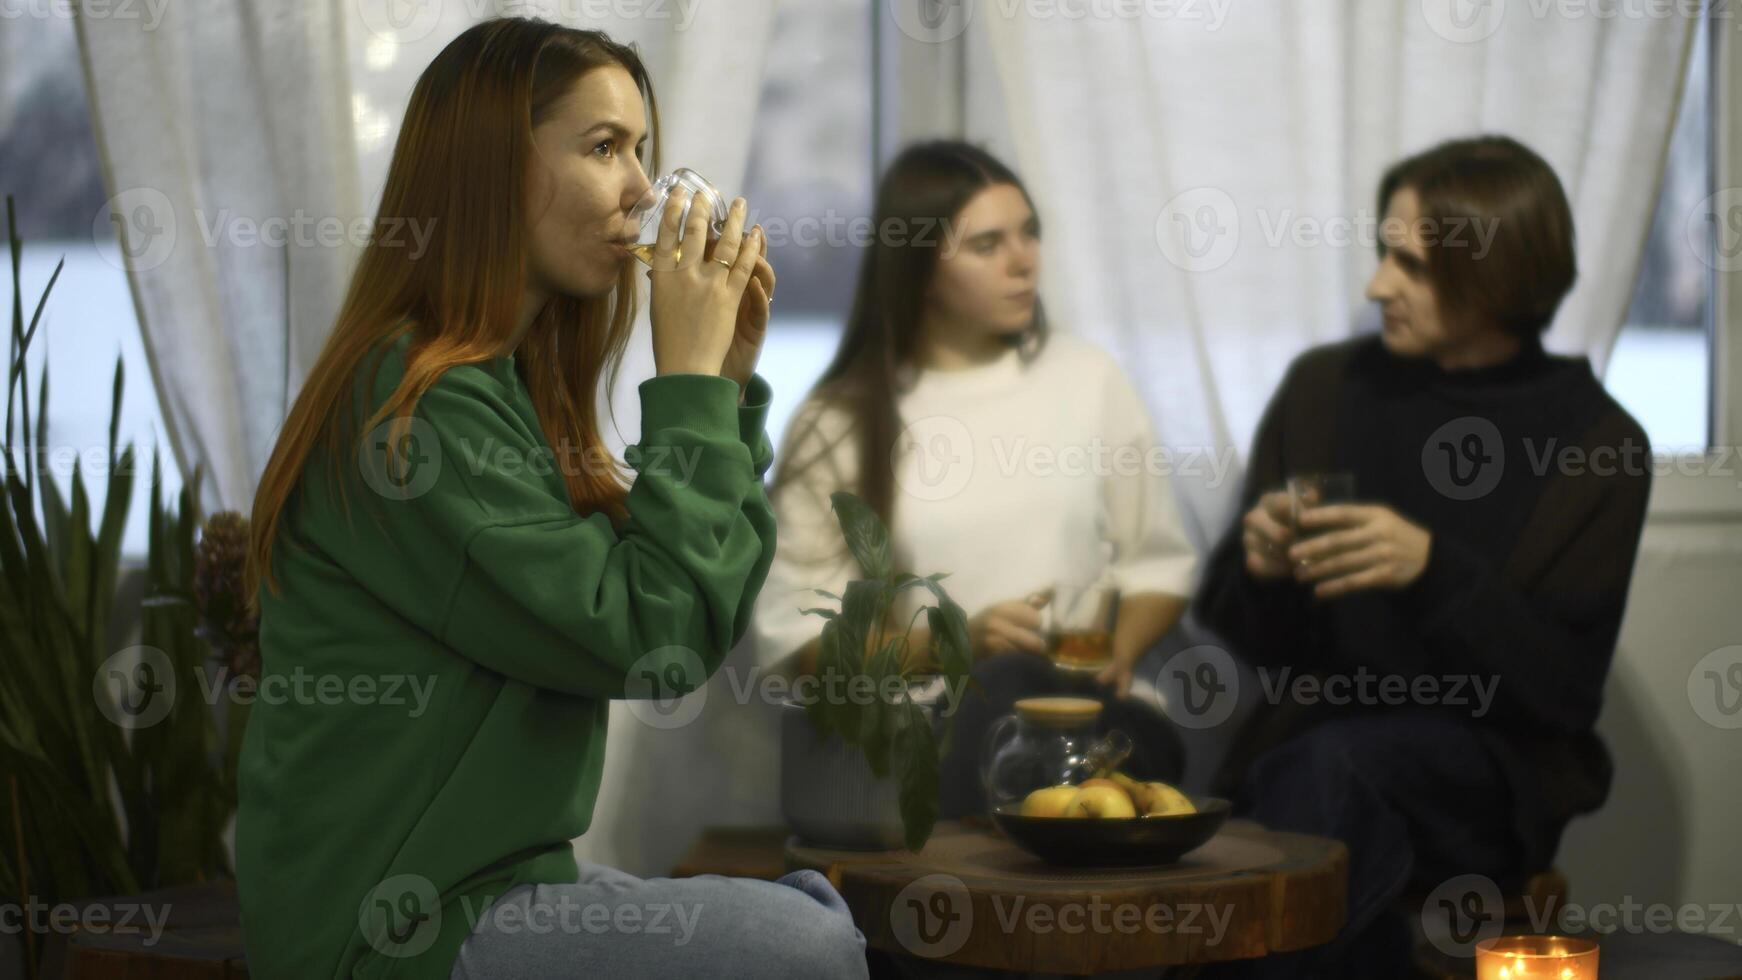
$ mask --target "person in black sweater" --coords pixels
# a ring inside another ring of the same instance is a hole
[[[1366,291],[1384,312],[1383,333],[1309,350],[1293,363],[1258,426],[1238,520],[1209,557],[1194,611],[1239,656],[1268,673],[1270,697],[1238,739],[1218,782],[1243,811],[1270,827],[1337,837],[1350,847],[1349,918],[1331,945],[1248,964],[1244,974],[1282,976],[1408,976],[1411,935],[1400,898],[1427,893],[1458,875],[1484,875],[1502,892],[1549,865],[1568,819],[1599,807],[1609,791],[1612,764],[1594,729],[1629,585],[1649,492],[1650,446],[1640,426],[1604,391],[1586,359],[1548,356],[1538,340],[1575,276],[1571,213],[1559,181],[1541,157],[1509,138],[1485,137],[1446,143],[1396,164],[1380,182],[1380,264]],[[1357,502],[1304,507],[1296,525],[1284,484],[1291,475],[1352,473]],[[1283,669],[1342,681],[1338,706],[1275,683]]]

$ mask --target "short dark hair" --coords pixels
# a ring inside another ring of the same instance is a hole
[[[1426,249],[1427,274],[1443,307],[1453,316],[1490,320],[1519,335],[1541,334],[1577,277],[1572,214],[1565,192],[1553,169],[1537,154],[1512,138],[1485,136],[1447,141],[1392,165],[1381,178],[1378,194],[1379,214],[1384,215],[1393,194],[1404,187],[1415,191],[1422,215],[1445,235]],[[1492,239],[1483,250],[1477,233],[1491,228]],[[1384,236],[1379,237],[1380,256],[1385,254]]]

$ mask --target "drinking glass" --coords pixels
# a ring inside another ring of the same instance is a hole
[[[690,199],[685,205],[682,218],[687,221],[691,209],[700,205],[709,211],[708,237],[711,241],[721,236],[730,211],[730,201],[710,182],[694,170],[681,167],[655,181],[650,189],[632,209],[629,220],[638,226],[638,235],[628,250],[641,262],[650,266],[657,242],[661,220],[669,197],[679,187],[689,191]],[[673,260],[680,258],[684,244],[680,239]]]
[[[1043,630],[1048,642],[1049,655],[1058,669],[1083,672],[1099,672],[1112,661],[1112,636],[1116,624],[1119,596],[1118,589],[1111,584],[1100,582],[1088,585],[1058,584],[1053,587],[1051,600],[1042,610]]]
[[[1287,480],[1287,490],[1290,498],[1291,528],[1297,541],[1309,539],[1315,534],[1303,531],[1300,521],[1301,516],[1305,510],[1318,506],[1353,502],[1355,498],[1355,479],[1353,473],[1339,472],[1294,475]]]

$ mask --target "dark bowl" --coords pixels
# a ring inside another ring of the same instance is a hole
[[[1020,848],[1051,864],[1073,867],[1128,867],[1172,864],[1213,837],[1230,815],[1230,802],[1221,798],[1190,797],[1198,812],[1189,814],[1124,818],[1076,818],[1021,816],[1019,803],[1002,804],[991,811],[994,824]]]

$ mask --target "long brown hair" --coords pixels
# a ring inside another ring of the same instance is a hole
[[[534,150],[531,132],[587,71],[615,65],[629,72],[648,106],[650,170],[658,171],[657,108],[648,75],[636,51],[597,31],[573,29],[530,18],[499,18],[476,24],[451,41],[421,74],[411,95],[387,175],[376,228],[390,228],[407,219],[428,222],[433,231],[423,255],[410,255],[400,239],[373,240],[364,248],[331,332],[284,424],[253,501],[247,592],[257,607],[260,580],[278,594],[271,556],[280,521],[313,452],[327,451],[337,474],[346,458],[356,460],[361,435],[392,416],[392,440],[408,430],[417,402],[448,368],[499,358],[516,330],[527,267],[525,185]],[[625,266],[612,293],[588,299],[556,295],[545,305],[513,353],[546,436],[553,447],[579,447],[584,458],[608,460],[604,466],[563,467],[567,492],[575,511],[622,517],[628,482],[600,438],[597,393],[601,377],[613,385],[637,309],[634,270]],[[358,372],[373,352],[375,371],[386,346],[412,332],[402,377],[392,395],[360,426],[352,407]]]
[[[887,522],[893,521],[894,479],[891,452],[901,426],[896,404],[904,372],[913,369],[918,355],[925,294],[935,276],[941,249],[948,236],[944,226],[957,220],[972,198],[986,188],[1006,184],[1017,188],[1033,208],[1033,201],[1015,172],[985,150],[961,141],[937,140],[912,144],[893,159],[878,185],[871,228],[898,227],[908,229],[908,236],[877,235],[863,257],[853,302],[836,355],[808,396],[814,407],[826,406],[843,414],[846,420],[840,436],[806,458],[781,458],[772,487],[777,492],[827,456],[840,438],[854,438],[858,465],[856,486],[839,488],[853,491]],[[1014,339],[1026,360],[1038,355],[1048,335],[1045,317],[1037,300],[1033,325]],[[822,417],[819,411],[800,412],[787,446],[804,446]]]

